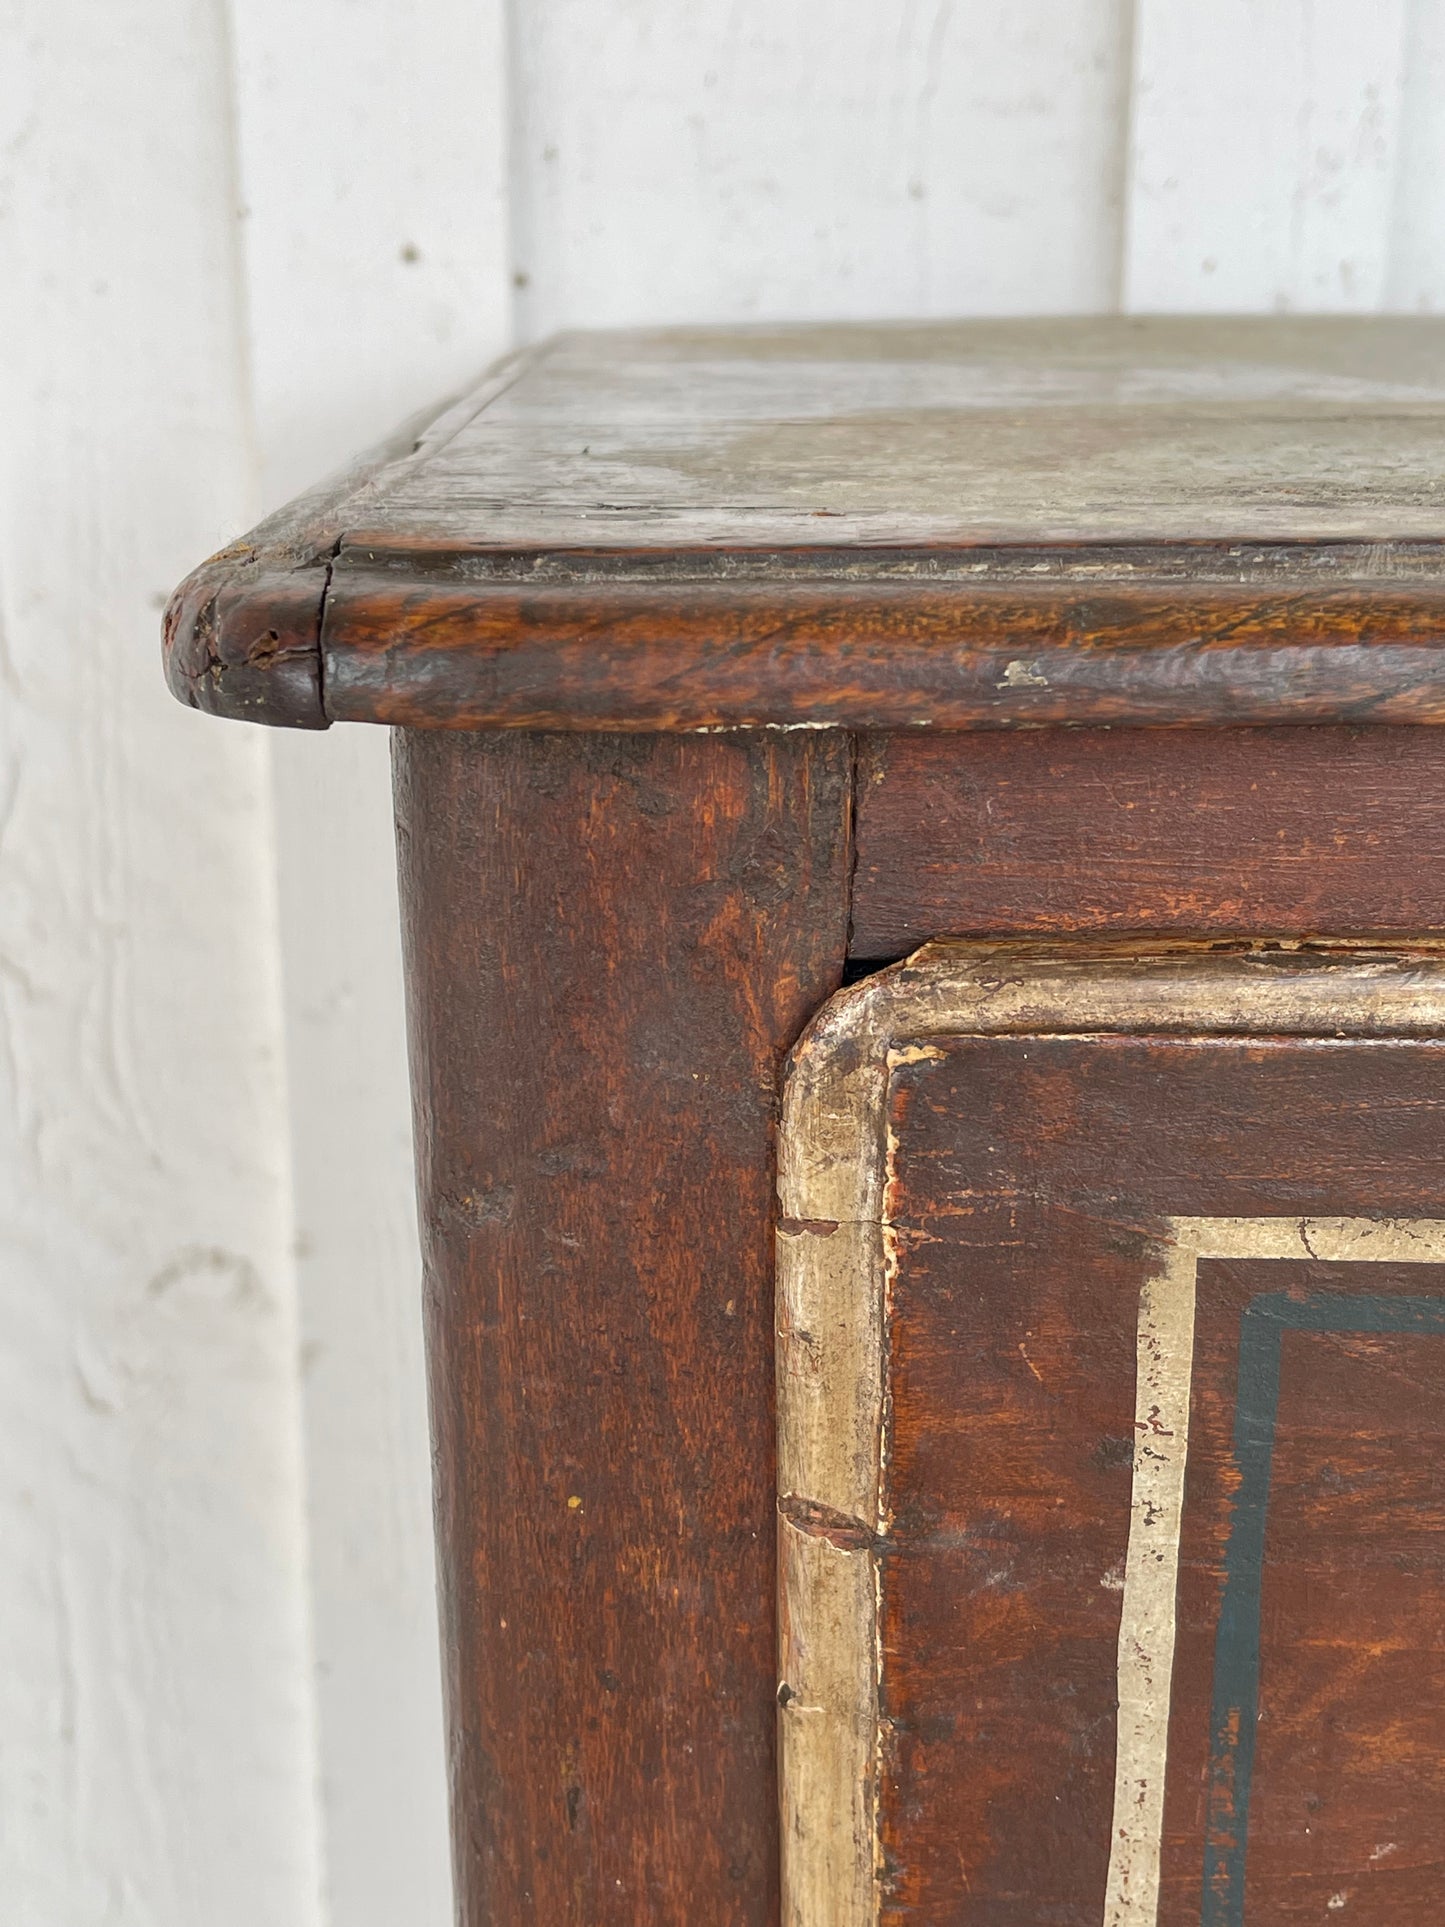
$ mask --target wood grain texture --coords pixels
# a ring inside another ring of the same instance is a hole
[[[328,726],[321,688],[320,632],[330,572],[343,529],[342,504],[360,504],[410,462],[425,459],[514,376],[524,357],[501,362],[466,399],[418,415],[331,478],[305,493],[194,570],[172,595],[163,620],[163,651],[168,686],[180,702],[215,715],[280,726],[314,729]]]
[[[899,1141],[891,1206],[898,1248],[890,1316],[890,1556],[883,1561],[885,1923],[954,1920],[961,1890],[981,1919],[1142,1922],[1138,1907],[1103,1908],[1111,1839],[1119,1824],[1114,1737],[1120,1714],[1131,1439],[1137,1442],[1133,1332],[1170,1209],[1294,1227],[1314,1211],[1440,1223],[1445,1129],[1439,1042],[1115,1039],[953,1044],[895,1076],[892,1128]],[[1405,1686],[1409,1663],[1445,1631],[1438,1525],[1445,1493],[1433,1451],[1445,1354],[1438,1336],[1383,1342],[1360,1333],[1286,1336],[1285,1356],[1352,1354],[1353,1390],[1331,1401],[1331,1370],[1268,1414],[1254,1409],[1241,1351],[1242,1310],[1275,1293],[1287,1301],[1405,1294],[1445,1310],[1441,1253],[1421,1239],[1426,1264],[1280,1262],[1200,1266],[1184,1539],[1166,1755],[1159,1927],[1319,1920],[1342,1890],[1380,1927],[1409,1927],[1436,1844],[1437,1774],[1401,1775],[1396,1750],[1439,1751],[1435,1702]],[[1265,1538],[1249,1577],[1265,1609],[1231,1631],[1224,1595],[1238,1564],[1233,1523],[1249,1501],[1244,1440],[1261,1424],[1276,1455]],[[1241,1668],[1259,1680],[1259,1713],[1236,1698]],[[1385,1406],[1401,1370],[1424,1394]],[[1245,1726],[1220,1732],[1221,1684]],[[1420,1471],[1390,1491],[1387,1468],[1414,1458]],[[1390,1840],[1400,1855],[1397,1869],[1371,1859]],[[1254,1742],[1249,1780],[1237,1748]],[[1222,1801],[1218,1773],[1238,1767]]]
[[[1435,720],[1445,715],[1439,532],[1445,490],[1445,325],[1431,320],[1192,321],[1169,318],[564,335],[457,410],[409,455],[303,517],[313,555],[330,558],[316,668],[325,717],[459,727],[687,728],[788,722],[940,728],[1049,722]],[[239,712],[317,719],[295,693],[262,704],[253,684],[277,652],[265,596],[250,610],[244,570],[266,580],[270,537],[261,538],[228,599],[224,558],[174,605],[172,651],[180,686]],[[299,650],[286,644],[278,662],[294,680]]]
[[[1445,1593],[1441,1583],[1441,1403],[1445,1388],[1445,1302],[1437,1239],[1402,1237],[1390,1263],[1333,1262],[1325,1248],[1282,1266],[1237,1258],[1200,1267],[1188,1486],[1179,1551],[1178,1639],[1160,1889],[1164,1922],[1201,1917],[1209,1927],[1251,1916],[1300,1924],[1346,1910],[1381,1927],[1405,1927],[1429,1914],[1438,1878],[1438,1835],[1433,1818],[1445,1789],[1439,1737],[1445,1722],[1436,1652]],[[1239,1684],[1237,1659],[1251,1661],[1248,1786],[1224,1798],[1214,1766],[1223,1595],[1241,1575],[1240,1523],[1263,1525],[1244,1574],[1253,1592],[1249,1645],[1227,1656],[1226,1699]],[[1271,1339],[1273,1385],[1260,1408],[1262,1311],[1282,1323]],[[1394,1105],[1408,1092],[1409,1065],[1401,1060],[1385,1088]],[[1433,1119],[1417,1090],[1415,1128],[1429,1131]],[[1240,1454],[1241,1420],[1257,1442]],[[1368,1066],[1355,1099],[1368,1096]]]
[[[1441,1255],[1438,1170],[1445,1122],[1437,1097],[1445,973],[1440,947],[1396,956],[1352,948],[1221,953],[1184,945],[1153,953],[941,944],[831,1000],[793,1054],[780,1160],[779,1321],[785,1916],[789,1924],[955,1919],[961,1893],[977,1918],[1097,1922],[1105,1913],[1123,1641],[1135,1407],[1135,1324],[1144,1358],[1141,1291],[1189,1232],[1197,1252],[1326,1261]],[[1164,1838],[1168,1927],[1198,1917],[1205,1844],[1198,1819],[1173,1815]],[[1250,1876],[1274,1894],[1293,1847],[1268,1823]],[[1191,1731],[1171,1800],[1195,1787],[1209,1720]],[[1227,1516],[1231,1469],[1214,1462],[1203,1514]],[[1432,1219],[1429,1238],[1380,1224],[1389,1215]],[[1194,1627],[1183,1626],[1186,1669],[1201,1666]],[[1106,1914],[1115,1927],[1151,1920],[1136,1907]],[[1429,1801],[1414,1812],[1412,1841],[1428,1837]],[[1176,1865],[1193,1853],[1186,1905]],[[1274,1676],[1287,1701],[1289,1661]]]
[[[1060,723],[1250,724],[1368,719],[1425,723],[1445,720],[1445,593],[1428,578],[1407,590],[1361,581],[1331,581],[1311,594],[1292,583],[1190,584],[1147,590],[1101,562],[1028,552],[1015,564],[995,553],[977,564],[1005,578],[999,583],[917,581],[917,557],[837,558],[835,575],[808,556],[785,582],[734,581],[708,564],[690,581],[579,581],[523,587],[410,581],[404,571],[337,559],[322,640],[329,716],[410,726],[670,729],[773,724],[953,729]]]
[[[621,738],[418,734],[400,739],[398,787],[430,1356],[459,1917],[466,1927],[511,1921],[767,1925],[777,1912],[770,1225],[776,1092],[783,1052],[843,969],[851,751],[844,740],[811,732],[802,737]]]
[[[1174,732],[1096,730],[872,736],[860,742],[851,953],[870,962],[900,957],[932,937],[1148,932],[1340,937],[1445,932],[1445,745],[1432,729],[1368,726]]]
[[[664,330],[558,336],[529,373],[465,430],[349,520],[348,539],[363,548],[410,535],[450,550],[652,547],[665,529],[673,543],[762,547],[826,541],[915,545],[1100,541],[1436,538],[1445,422],[1445,326],[1433,318],[1102,318]]]

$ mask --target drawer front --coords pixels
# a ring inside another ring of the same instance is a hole
[[[796,1927],[959,1921],[987,1927],[1274,1927],[1339,1917],[1409,1927],[1435,1911],[1445,1774],[1445,1207],[1445,966],[1433,957],[1268,951],[1095,957],[940,947],[837,998],[795,1053],[783,1139],[780,1250],[781,1713],[786,1919]]]

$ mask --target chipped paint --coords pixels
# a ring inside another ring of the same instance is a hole
[[[1050,688],[1049,678],[1041,670],[1037,661],[1031,662],[1020,659],[1011,659],[1005,666],[1004,672],[996,686],[1001,689],[1007,689],[1023,687]]]

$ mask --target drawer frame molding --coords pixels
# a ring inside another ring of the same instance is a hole
[[[1363,1038],[1445,1036],[1445,945],[1396,947],[1263,941],[1226,950],[1180,944],[1148,948],[938,943],[836,995],[814,1019],[789,1060],[780,1137],[777,1311],[779,1580],[779,1728],[784,1927],[876,1927],[883,1901],[880,1820],[881,1549],[886,1542],[889,1428],[887,1337],[895,1252],[888,1205],[896,1148],[887,1126],[893,1071],[941,1052],[942,1041],[976,1036],[1219,1035]],[[1185,1420],[1177,1451],[1157,1458],[1136,1454],[1120,1645],[1121,1724],[1105,1927],[1153,1927],[1157,1914],[1162,1778],[1187,1427],[1197,1264],[1209,1256],[1445,1262],[1445,1221],[1172,1218],[1141,1300],[1137,1418],[1147,1424],[1154,1404]],[[1162,1338],[1174,1349],[1175,1364],[1159,1366]],[[1144,1778],[1161,1791],[1137,1805]],[[1162,1682],[1165,1706],[1145,1704]]]

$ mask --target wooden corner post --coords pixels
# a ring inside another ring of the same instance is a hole
[[[851,750],[838,732],[648,736],[410,733],[399,738],[397,785],[426,1279],[458,1908],[464,1926],[531,1921],[626,1927],[646,1920],[760,1927],[777,1918],[772,1202],[778,1072],[788,1047],[841,977],[846,939]]]

